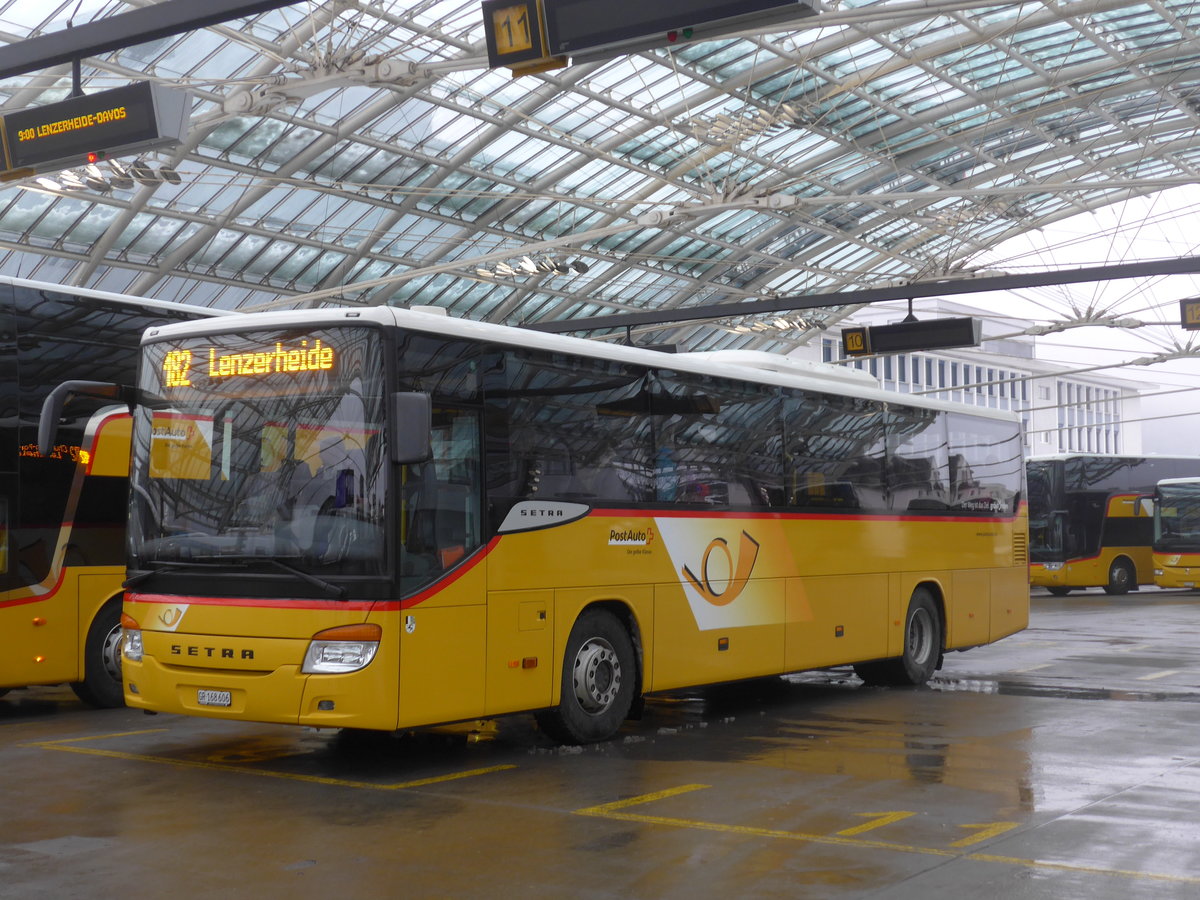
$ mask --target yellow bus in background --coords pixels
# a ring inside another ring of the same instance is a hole
[[[1200,583],[1200,478],[1176,478],[1161,480],[1156,487],[1153,504],[1154,516],[1153,568],[1155,584],[1161,587],[1195,589]]]
[[[129,382],[135,374],[143,328],[194,319],[206,311],[182,305],[0,277],[0,501],[0,695],[14,688],[69,682],[81,700],[104,708],[122,705],[119,620],[125,562],[130,422],[128,408],[108,400],[75,402],[59,425],[58,440],[43,457],[37,450],[38,418],[44,398],[63,380],[81,377]]]
[[[1028,618],[1024,469],[1019,421],[1006,413],[884,393],[868,375],[751,352],[669,354],[383,307],[260,314],[153,329],[145,338],[133,439],[130,575],[123,616],[126,703],[148,710],[309,726],[393,730],[530,711],[556,740],[580,742],[608,739],[653,692],[847,664],[871,684],[923,684],[948,652],[986,644],[1025,628]]]
[[[1160,479],[1200,475],[1200,457],[1140,456],[1079,453],[1030,458],[1026,466],[1028,471],[1031,583],[1059,597],[1086,587],[1099,587],[1116,596],[1155,582],[1152,552],[1154,529],[1151,498]]]

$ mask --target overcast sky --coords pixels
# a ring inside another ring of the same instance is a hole
[[[1077,318],[1088,311],[1146,322],[1139,328],[1086,327],[1037,338],[1038,357],[1067,365],[1112,365],[1108,372],[1117,377],[1152,382],[1160,393],[1143,400],[1143,448],[1151,452],[1200,452],[1200,332],[1181,328],[1179,300],[1200,295],[1200,276],[1169,276],[961,296],[955,299],[995,314],[1024,316],[1043,324]],[[1003,244],[975,262],[988,268],[1015,273],[1144,261],[1196,255],[1200,244],[1200,187],[1186,187],[1081,215]],[[1179,350],[1197,353],[1190,358],[1146,366],[1129,365],[1130,361]]]

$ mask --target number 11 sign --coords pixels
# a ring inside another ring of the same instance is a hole
[[[482,9],[490,68],[509,67],[517,75],[566,65],[565,57],[554,57],[549,54],[545,37],[544,16],[540,0],[483,0]]]

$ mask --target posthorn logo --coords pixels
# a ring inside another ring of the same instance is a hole
[[[713,606],[726,606],[738,598],[745,589],[757,559],[760,544],[744,530],[741,535],[736,563],[725,538],[714,538],[704,552],[697,576],[687,564],[682,569],[682,575],[696,592]]]

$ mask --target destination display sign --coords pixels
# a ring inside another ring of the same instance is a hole
[[[313,341],[301,340],[293,347],[277,341],[272,347],[233,353],[225,352],[214,347],[194,351],[190,349],[178,349],[167,352],[163,361],[163,384],[167,388],[192,386],[195,375],[202,375],[210,379],[254,379],[274,374],[302,375],[334,370],[337,354],[334,348],[317,339]]]
[[[138,83],[6,114],[0,120],[0,136],[3,140],[4,168],[9,178],[79,166],[100,158],[120,156],[175,146],[182,142],[188,126],[189,101],[185,92],[146,82]]]

